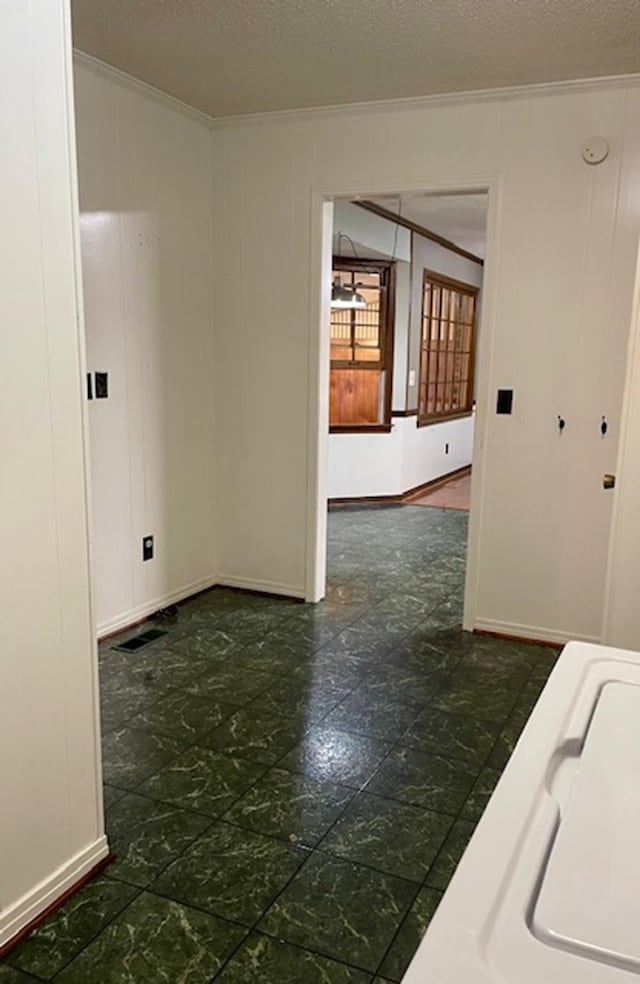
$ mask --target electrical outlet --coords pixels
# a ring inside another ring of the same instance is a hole
[[[154,536],[144,536],[142,543],[142,557],[143,561],[147,561],[153,559],[154,551]]]
[[[409,370],[408,377],[408,386],[411,387],[415,386],[416,380],[416,374],[415,370],[411,369],[413,370]]]

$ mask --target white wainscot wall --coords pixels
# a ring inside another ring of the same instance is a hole
[[[82,247],[88,369],[109,372],[109,399],[89,402],[91,448],[94,563],[98,629],[102,635],[211,584],[215,577],[213,458],[213,341],[211,276],[213,241],[210,176],[210,135],[206,125],[125,82],[108,77],[80,57],[75,66]],[[154,535],[154,558],[142,561],[142,538]]]
[[[349,498],[395,496],[471,464],[473,447],[474,417],[469,416],[424,427],[417,427],[415,417],[394,418],[391,433],[329,434],[329,498]]]
[[[320,301],[328,290],[320,283],[322,215],[321,196],[372,195],[420,189],[440,191],[492,189],[478,374],[476,432],[465,625],[549,639],[600,637],[612,500],[602,489],[602,473],[614,470],[640,222],[636,189],[640,180],[640,85],[622,79],[614,84],[586,84],[470,99],[441,100],[220,122],[214,125],[212,179],[216,225],[215,287],[217,360],[215,397],[220,420],[233,409],[233,426],[216,429],[219,565],[255,580],[271,579],[303,587],[309,571],[320,569],[314,554],[323,537],[314,533],[315,461],[319,461],[320,501],[325,494],[325,388],[317,382],[328,351],[321,332]],[[584,141],[595,134],[606,136],[612,150],[604,164],[590,168],[580,157]],[[495,415],[496,389],[514,388],[513,415]],[[555,427],[558,413],[569,422],[561,440]],[[603,413],[611,425],[605,441],[598,430]],[[286,273],[287,304],[283,304],[283,269]]]
[[[0,93],[3,145],[0,161],[3,218],[0,224],[0,332],[3,344],[0,365],[0,543],[2,595],[0,630],[0,947],[6,944],[108,854],[103,822],[97,698],[97,659],[91,610],[86,492],[82,311],[79,295],[72,94],[70,90],[71,38],[68,2],[5,0],[0,6],[0,43],[3,83]]]

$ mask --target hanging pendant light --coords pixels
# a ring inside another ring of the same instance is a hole
[[[340,278],[337,278],[332,285],[331,302],[331,307],[335,309],[352,310],[366,308],[366,301],[364,297],[354,289],[345,286],[341,283]]]
[[[338,275],[332,285],[331,302],[331,307],[335,309],[350,310],[366,308],[366,301],[362,294],[358,293],[355,289],[343,285],[339,275]],[[354,243],[348,235],[338,231],[338,256],[340,256],[341,242],[343,238],[347,239],[350,243],[356,256],[358,256]]]

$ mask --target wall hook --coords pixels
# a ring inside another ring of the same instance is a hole
[[[606,434],[608,429],[608,424],[606,420],[606,417],[603,415],[601,419],[600,429],[602,437],[605,437]]]
[[[560,415],[558,415],[557,419],[558,423],[558,427],[559,433],[561,436],[566,426],[566,422],[564,418]]]

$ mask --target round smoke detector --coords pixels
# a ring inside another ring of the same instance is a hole
[[[609,144],[604,138],[598,137],[592,137],[584,145],[582,151],[582,156],[585,162],[591,165],[595,165],[601,163],[607,158],[609,151]]]

